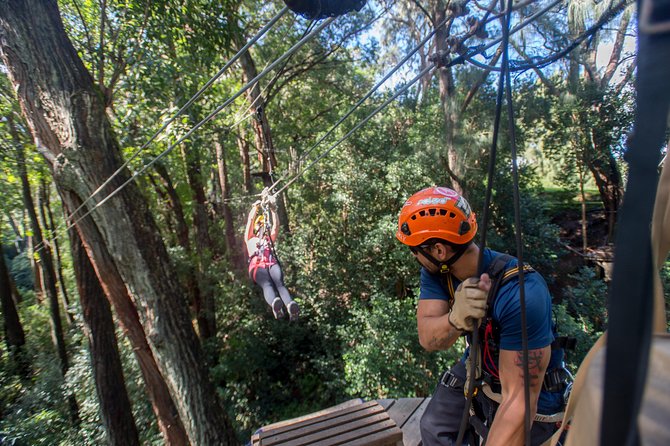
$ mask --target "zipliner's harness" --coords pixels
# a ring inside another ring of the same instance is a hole
[[[248,273],[253,280],[256,281],[256,272],[258,268],[269,268],[278,263],[278,261],[274,252],[272,241],[269,234],[268,221],[269,221],[266,216],[263,224],[257,233],[258,240],[255,252],[249,259]]]
[[[486,272],[491,279],[491,286],[487,299],[487,313],[479,327],[481,367],[476,368],[482,375],[475,377],[475,400],[483,395],[489,400],[489,406],[500,404],[502,396],[499,376],[498,363],[500,347],[500,327],[493,317],[493,310],[498,293],[502,286],[518,276],[519,272],[519,265],[505,269],[505,267],[513,257],[506,254],[497,254],[491,262]],[[543,390],[550,392],[564,392],[563,399],[564,406],[572,385],[572,376],[562,365],[546,372],[543,384]],[[470,421],[477,432],[485,439],[488,429],[484,422],[490,426],[493,420],[496,409],[473,415]],[[448,370],[441,378],[440,383],[448,387],[462,387],[467,390],[466,381],[454,375]],[[440,274],[442,286],[449,295],[449,305],[453,305],[455,293],[452,274]],[[560,349],[575,349],[576,338],[556,337],[551,346],[552,351]],[[535,421],[542,422],[558,422],[562,420],[563,411],[550,415],[536,414]],[[524,274],[535,273],[534,269],[528,265],[523,265]]]

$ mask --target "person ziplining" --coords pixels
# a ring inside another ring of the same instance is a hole
[[[261,287],[264,299],[270,307],[276,319],[284,319],[288,313],[289,321],[298,321],[300,310],[298,304],[294,301],[284,282],[283,272],[277,257],[274,247],[279,231],[279,223],[276,208],[276,196],[270,195],[267,189],[263,192],[261,200],[254,202],[248,215],[245,233],[245,241],[249,263],[248,270],[250,278]]]

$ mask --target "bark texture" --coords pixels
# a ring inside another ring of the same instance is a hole
[[[4,255],[0,252],[0,298],[3,316],[5,341],[10,355],[20,369],[26,371],[23,363],[22,350],[25,343],[25,335],[13,297],[13,291],[12,282],[4,259]]]
[[[188,438],[171,396],[167,385],[158,367],[143,330],[138,314],[111,256],[104,245],[102,237],[91,219],[87,218],[78,222],[77,227],[78,231],[93,236],[88,241],[81,239],[87,252],[89,260],[95,259],[92,264],[102,288],[113,307],[123,330],[131,344],[146,386],[146,390],[157,419],[158,426],[167,444],[171,446],[185,446],[189,444]],[[71,193],[69,197],[63,196],[64,201],[75,205],[74,210],[81,205],[81,201]]]
[[[101,417],[107,434],[109,446],[140,446],[139,438],[125,384],[111,309],[77,232],[71,229],[70,234],[74,267],[83,315],[87,330],[92,369],[100,406]]]
[[[66,35],[55,0],[1,0],[0,5],[0,50],[29,126],[44,155],[52,164],[54,177],[64,197],[77,197],[82,201],[91,194],[122,165],[121,154],[105,113],[104,100]],[[151,350],[166,381],[191,443],[195,445],[227,445],[236,443],[232,427],[218,401],[204,364],[204,355],[188,315],[183,293],[152,215],[136,184],[132,182],[92,213],[91,217],[114,264],[133,298]],[[105,196],[128,179],[129,173],[124,169],[99,196]],[[80,235],[90,249],[95,235],[85,228]],[[66,202],[69,209],[76,209],[75,202]]]

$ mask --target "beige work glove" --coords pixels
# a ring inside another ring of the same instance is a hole
[[[454,302],[448,317],[449,322],[458,330],[472,332],[475,328],[475,321],[485,317],[487,308],[487,292],[478,288],[479,279],[475,278],[468,278],[459,285],[455,292]]]

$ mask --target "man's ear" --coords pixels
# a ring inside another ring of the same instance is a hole
[[[453,251],[450,246],[440,242],[434,244],[435,249],[434,252],[436,260],[443,262],[450,258],[453,255]]]

